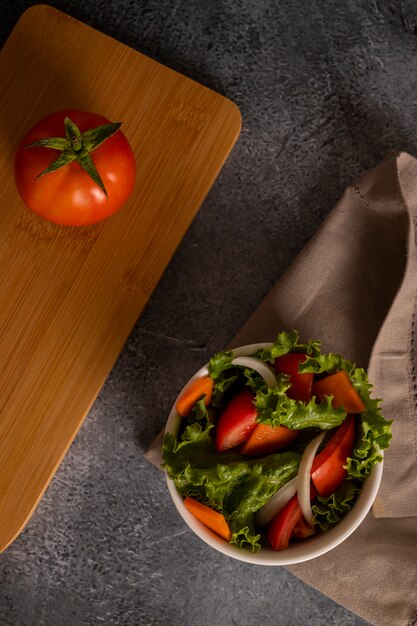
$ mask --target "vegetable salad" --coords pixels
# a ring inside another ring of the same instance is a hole
[[[300,342],[298,332],[281,332],[268,350],[261,348],[248,357],[236,357],[231,350],[214,355],[208,365],[208,375],[194,380],[184,389],[176,403],[176,410],[182,418],[178,434],[165,434],[163,445],[163,466],[185,500],[185,505],[197,518],[230,543],[255,551],[266,545],[278,550],[287,548],[291,543],[328,530],[351,510],[373,465],[382,461],[382,451],[390,445],[391,423],[382,417],[379,400],[371,398],[371,387],[365,371],[338,354],[322,354],[319,341]]]

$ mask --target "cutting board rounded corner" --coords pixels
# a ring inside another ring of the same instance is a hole
[[[39,3],[31,6],[24,10],[17,21],[16,25],[28,19],[36,19],[43,14],[58,16],[67,21],[78,22],[77,18],[75,18],[62,11],[51,6],[43,3]]]
[[[237,140],[241,132],[242,124],[242,115],[240,110],[238,106],[234,101],[229,98],[222,96],[228,103],[230,107],[229,121],[236,125],[236,130],[235,141]]]

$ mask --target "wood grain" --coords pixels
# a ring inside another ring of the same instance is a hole
[[[240,114],[233,102],[52,8],[40,5],[25,11],[0,54],[0,302],[0,551],[7,547],[24,527],[76,434],[156,284],[220,170],[240,132]],[[124,122],[123,128],[137,157],[138,174],[134,194],[120,213],[97,225],[81,228],[58,227],[39,218],[24,208],[14,186],[12,169],[15,147],[28,128],[46,114],[67,107],[99,112],[110,119]]]

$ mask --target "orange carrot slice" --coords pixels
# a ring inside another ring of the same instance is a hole
[[[350,414],[363,412],[365,409],[365,405],[351,382],[347,373],[343,370],[328,376],[314,383],[313,388],[313,394],[320,399],[326,396],[334,396],[332,403],[334,408],[342,407]]]
[[[197,519],[210,529],[227,541],[229,541],[231,537],[231,532],[226,520],[222,514],[199,502],[187,496],[184,501],[184,504],[188,511],[194,515]]]
[[[188,385],[181,394],[176,403],[176,410],[182,417],[186,417],[190,414],[195,402],[205,395],[205,405],[207,406],[211,403],[213,387],[213,380],[208,376],[203,376],[205,377],[195,379]]]
[[[289,443],[296,438],[299,433],[299,431],[289,429],[283,426],[273,426],[259,423],[248,439],[240,449],[241,453],[248,456],[252,456],[272,454]]]

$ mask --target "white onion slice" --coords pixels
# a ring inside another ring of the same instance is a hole
[[[278,514],[295,494],[297,489],[297,477],[295,477],[278,490],[266,504],[260,509],[256,515],[256,522],[261,527],[267,526],[272,519]]]
[[[276,377],[268,366],[260,359],[255,357],[241,356],[233,359],[232,363],[235,365],[244,367],[255,370],[262,376],[269,387],[275,387],[277,383]]]
[[[306,447],[303,453],[300,464],[297,479],[297,483],[298,501],[304,517],[307,522],[312,526],[313,524],[313,515],[311,507],[310,488],[311,479],[310,474],[311,468],[318,448],[326,433],[324,431],[310,442]]]

